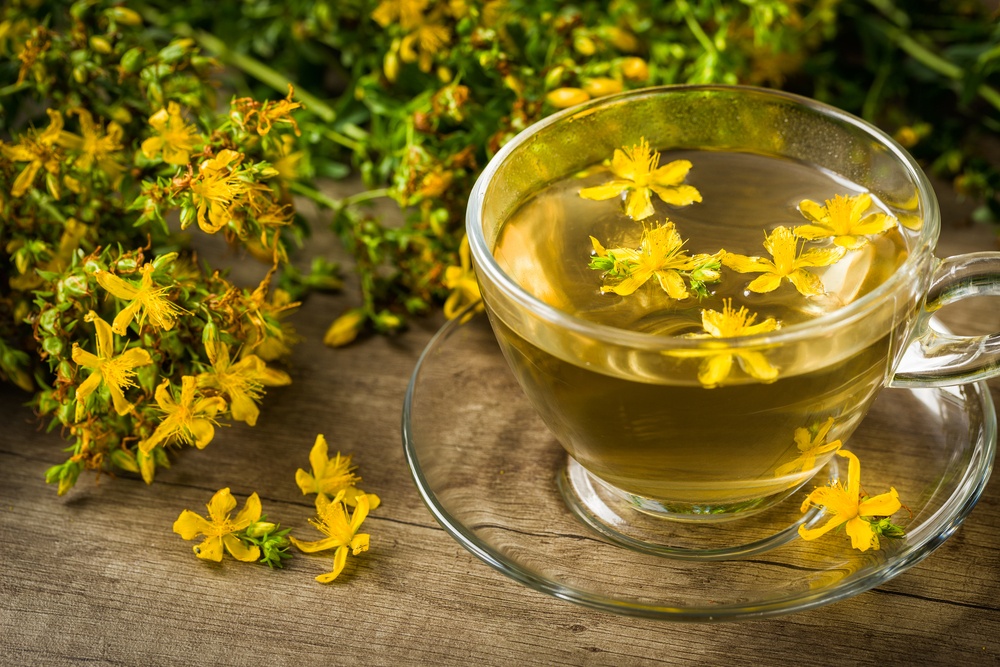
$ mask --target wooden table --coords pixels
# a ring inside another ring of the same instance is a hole
[[[61,499],[42,479],[46,467],[63,460],[59,435],[43,433],[15,388],[0,389],[0,661],[13,665],[87,663],[133,665],[220,664],[301,665],[322,664],[650,664],[997,664],[1000,654],[1000,485],[992,481],[964,526],[929,558],[877,589],[822,608],[769,620],[716,624],[679,624],[619,617],[554,599],[509,580],[472,556],[437,525],[418,496],[403,457],[399,418],[406,386],[417,357],[442,320],[417,321],[404,336],[371,338],[337,351],[322,346],[323,330],[336,314],[353,305],[350,290],[341,296],[312,296],[294,321],[305,340],[291,357],[292,386],[269,390],[257,427],[225,427],[205,451],[184,450],[150,488],[135,478],[82,478],[77,487]],[[217,565],[200,561],[170,527],[182,509],[202,510],[214,491],[229,485],[240,501],[258,491],[266,513],[304,537],[313,506],[293,482],[318,432],[326,435],[333,449],[353,454],[365,481],[361,487],[381,495],[383,505],[364,525],[373,538],[370,551],[350,561],[341,579],[324,587],[312,578],[329,568],[329,560],[297,556],[284,571],[226,560]],[[995,248],[995,230],[988,227],[946,227],[939,248],[940,256]],[[1000,310],[992,299],[947,309],[948,322],[959,329],[1000,330]],[[309,246],[313,252],[334,252],[330,236],[321,232]],[[962,212],[949,211],[945,219],[961,219]],[[990,383],[996,401],[1000,380]]]

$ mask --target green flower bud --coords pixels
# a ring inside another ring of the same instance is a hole
[[[89,39],[90,46],[95,52],[106,55],[112,53],[112,47],[110,42],[104,37],[96,35],[92,35]]]
[[[120,65],[125,72],[133,74],[141,70],[145,63],[145,59],[142,47],[133,47],[124,53],[120,61]]]
[[[64,349],[64,345],[63,340],[55,336],[46,336],[42,341],[42,350],[51,356],[60,357]]]

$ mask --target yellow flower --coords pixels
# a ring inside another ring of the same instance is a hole
[[[139,443],[139,449],[148,453],[156,446],[173,438],[183,443],[202,449],[214,438],[214,416],[226,408],[226,401],[220,397],[205,397],[198,395],[196,388],[196,377],[183,375],[180,400],[175,401],[171,391],[169,380],[164,380],[156,389],[155,398],[165,416],[151,436]]]
[[[110,325],[91,310],[83,319],[87,322],[94,322],[97,342],[97,355],[87,352],[75,342],[72,349],[72,359],[77,365],[93,370],[90,375],[76,390],[76,420],[80,421],[83,416],[85,403],[90,394],[103,383],[107,386],[112,398],[115,410],[120,415],[128,414],[133,405],[124,398],[123,389],[134,386],[135,368],[151,364],[153,360],[147,351],[139,348],[132,348],[116,356],[114,352],[114,334]]]
[[[154,268],[152,261],[142,266],[140,284],[137,288],[131,283],[106,271],[99,271],[94,275],[101,287],[116,297],[130,303],[116,315],[111,328],[117,335],[124,335],[128,327],[138,314],[140,331],[148,316],[150,324],[156,328],[168,331],[173,328],[177,315],[184,311],[169,300],[166,296],[168,288],[161,287],[153,282],[152,275]]]
[[[450,42],[450,30],[443,24],[428,22],[422,24],[402,39],[399,49],[400,58],[405,62],[412,62],[417,61],[422,72],[430,72],[433,64],[433,56]]]
[[[718,350],[680,350],[671,352],[671,356],[684,357],[705,357],[699,370],[698,380],[706,388],[713,388],[722,384],[731,373],[734,359],[738,363],[741,369],[753,378],[766,382],[773,382],[778,376],[778,371],[766,358],[764,354],[757,350],[728,348],[721,345]],[[703,308],[702,313],[703,334],[690,334],[690,338],[734,338],[770,332],[780,328],[780,323],[771,317],[755,325],[757,315],[741,306],[739,310],[733,309],[731,299],[725,299],[722,312]]]
[[[247,190],[247,186],[233,170],[243,159],[243,154],[225,148],[217,156],[202,163],[199,168],[199,174],[191,183],[192,199],[197,208],[197,219],[200,228],[207,233],[214,234],[231,221],[232,217],[230,213],[234,200]]]
[[[826,439],[829,432],[835,421],[831,416],[826,422],[814,428],[815,433],[809,429],[803,428],[796,429],[794,439],[800,451],[799,457],[792,461],[778,467],[775,472],[775,476],[782,476],[801,471],[810,471],[816,464],[816,459],[824,454],[838,450],[842,444],[839,439],[828,443]]]
[[[256,404],[263,393],[263,386],[283,386],[291,383],[291,379],[286,372],[270,369],[257,355],[248,355],[233,365],[230,360],[229,346],[224,343],[208,340],[205,344],[206,353],[213,370],[197,375],[197,385],[201,388],[211,388],[220,392],[228,401],[231,416],[234,420],[243,421],[254,427],[260,412]]]
[[[323,435],[318,434],[309,455],[311,474],[300,468],[296,472],[296,482],[304,494],[315,493],[333,497],[342,494],[344,502],[351,507],[356,506],[358,498],[363,495],[368,496],[370,509],[378,508],[380,501],[377,495],[366,493],[356,488],[356,484],[361,481],[360,477],[354,474],[355,467],[351,467],[351,455],[343,456],[338,452],[334,458],[329,458],[327,441]]]
[[[245,314],[252,324],[242,356],[254,354],[266,361],[274,361],[287,356],[291,351],[292,345],[300,340],[292,325],[285,318],[300,306],[300,302],[292,302],[291,296],[286,290],[275,289],[270,301],[266,299],[269,280],[267,276],[252,294]]]
[[[836,245],[849,249],[856,249],[867,243],[866,236],[877,235],[895,227],[895,218],[882,212],[873,213],[862,217],[872,204],[871,196],[865,193],[853,197],[837,195],[831,200],[825,200],[826,207],[808,199],[800,201],[799,210],[812,224],[795,227],[794,234],[799,237],[811,240],[832,237]]]
[[[834,263],[844,256],[844,249],[839,247],[827,249],[812,249],[799,252],[798,240],[788,228],[779,225],[765,240],[764,247],[772,256],[773,261],[758,257],[751,257],[725,252],[722,257],[722,265],[741,273],[764,273],[748,285],[747,289],[753,292],[764,293],[775,290],[785,278],[804,296],[816,296],[824,293],[825,289],[819,277],[805,269],[809,267],[823,267]]]
[[[812,507],[819,507],[833,515],[826,524],[812,530],[801,524],[798,529],[799,535],[805,540],[813,540],[842,524],[846,524],[846,530],[852,541],[852,547],[863,551],[879,547],[878,533],[873,527],[873,523],[864,517],[888,517],[900,509],[901,505],[897,491],[891,487],[889,492],[872,497],[862,498],[860,491],[860,462],[854,454],[845,450],[839,450],[837,454],[849,460],[848,478],[846,486],[838,482],[826,487],[819,487],[811,492],[801,506],[803,512]]]
[[[317,519],[310,519],[310,523],[327,537],[318,541],[306,542],[290,537],[290,541],[299,549],[308,554],[335,548],[333,568],[331,572],[317,576],[316,580],[323,584],[331,582],[342,572],[349,550],[355,555],[368,550],[370,539],[369,534],[357,534],[369,510],[369,500],[367,495],[358,495],[357,504],[352,516],[348,519],[346,507],[343,501],[345,493],[341,491],[332,501],[322,494],[318,495],[316,499]]]
[[[100,126],[95,123],[90,112],[85,109],[79,108],[71,111],[79,117],[81,136],[63,131],[60,142],[64,147],[81,152],[74,163],[77,168],[86,171],[95,163],[116,183],[121,179],[124,169],[116,154],[122,151],[123,128],[116,122],[109,123],[106,134],[102,133]]]
[[[590,237],[597,259],[591,263],[591,268],[607,270],[601,289],[603,293],[612,292],[621,296],[630,295],[650,279],[655,276],[661,288],[673,299],[681,300],[691,295],[685,283],[685,276],[707,282],[713,282],[718,279],[717,266],[718,257],[714,255],[700,254],[689,256],[682,251],[683,242],[672,221],[667,220],[664,225],[644,226],[639,250],[628,248],[605,249],[596,238]]]
[[[404,30],[408,30],[418,25],[421,21],[423,12],[429,4],[429,0],[383,0],[371,14],[371,18],[384,28],[397,21]]]
[[[184,510],[173,524],[173,531],[186,540],[191,540],[202,534],[207,539],[192,548],[198,558],[217,562],[221,561],[224,547],[235,559],[245,562],[254,562],[260,557],[260,549],[256,546],[246,546],[235,534],[260,519],[262,509],[259,497],[255,492],[248,498],[244,506],[234,518],[229,517],[237,504],[228,487],[216,492],[207,505],[209,516],[208,520],[189,510]]]
[[[700,192],[692,186],[682,184],[692,166],[691,162],[686,160],[675,160],[659,168],[660,153],[651,150],[645,139],[641,139],[639,144],[615,150],[610,167],[616,179],[602,185],[583,189],[579,193],[582,198],[594,200],[606,200],[625,194],[625,212],[633,220],[642,220],[656,213],[650,197],[653,191],[666,203],[683,207],[702,200]]]
[[[28,163],[14,181],[10,194],[17,199],[33,186],[39,171],[44,168],[51,175],[58,174],[62,158],[58,146],[68,133],[63,133],[64,119],[57,110],[46,109],[50,121],[48,127],[43,131],[32,130],[22,134],[18,144],[2,146],[4,156],[14,162],[24,162]],[[53,197],[60,198],[55,179],[47,179],[48,188]]]
[[[443,312],[448,319],[453,319],[468,306],[476,302],[481,302],[481,295],[474,268],[471,263],[468,236],[464,236],[459,249],[460,266],[449,266],[445,271],[443,282],[444,286],[451,290],[443,308]],[[474,309],[477,313],[482,310],[482,303]],[[466,318],[471,317],[471,311]]]
[[[155,131],[155,135],[144,140],[141,146],[141,151],[147,159],[154,159],[159,156],[168,164],[179,165],[186,165],[190,160],[190,154],[201,141],[200,135],[195,127],[187,124],[184,120],[180,106],[175,102],[169,102],[167,108],[162,108],[149,118],[149,123]]]
[[[293,101],[294,91],[292,84],[288,84],[288,95],[282,100],[276,101],[266,100],[259,108],[250,109],[243,121],[248,123],[254,115],[257,119],[257,131],[260,136],[268,135],[273,123],[281,123],[291,125],[296,136],[301,136],[301,131],[292,115],[293,111],[304,108],[301,103]]]

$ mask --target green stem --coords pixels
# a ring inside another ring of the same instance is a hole
[[[362,147],[362,145],[345,135],[330,128],[325,128],[323,132],[324,136],[332,141],[345,147],[354,152],[358,152]]]
[[[23,89],[29,87],[29,82],[21,82],[8,85],[0,88],[0,97],[4,97],[18,92]]]
[[[47,213],[54,219],[65,225],[67,223],[67,219],[59,209],[52,205],[50,200],[36,189],[32,188],[30,191],[30,196],[39,207]]]
[[[310,186],[294,181],[291,185],[291,190],[296,193],[307,197],[319,204],[335,211],[370,200],[389,196],[390,192],[387,188],[372,189],[351,195],[338,200],[328,196]]]
[[[706,51],[713,53],[717,51],[715,45],[702,28],[695,18],[691,9],[686,0],[677,0],[677,6],[680,10],[689,29],[697,40]]]
[[[963,69],[931,51],[900,29],[880,21],[872,21],[875,26],[903,51],[929,69],[952,80],[961,80],[963,76]],[[986,84],[982,84],[976,89],[980,96],[1000,112],[1000,91]]]

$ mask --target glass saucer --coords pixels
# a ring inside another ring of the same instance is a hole
[[[926,557],[956,530],[977,501],[991,471],[996,441],[996,414],[985,383],[933,389],[890,389],[883,391],[849,445],[863,462],[862,483],[874,494],[895,486],[906,508],[894,517],[906,530],[906,538],[882,541],[882,550],[855,551],[841,528],[811,542],[796,538],[783,518],[768,527],[766,515],[697,529],[726,531],[725,540],[754,546],[732,557],[698,559],[632,548],[597,532],[571,513],[558,487],[566,469],[567,455],[532,409],[507,367],[485,316],[477,315],[464,324],[456,319],[444,326],[426,347],[413,373],[404,404],[402,429],[405,453],[419,492],[438,522],[469,551],[504,574],[532,588],[564,600],[620,614],[683,621],[709,621],[767,617],[820,606],[872,589]],[[782,504],[797,506],[813,483]],[[822,470],[815,482],[824,483],[831,473]]]

